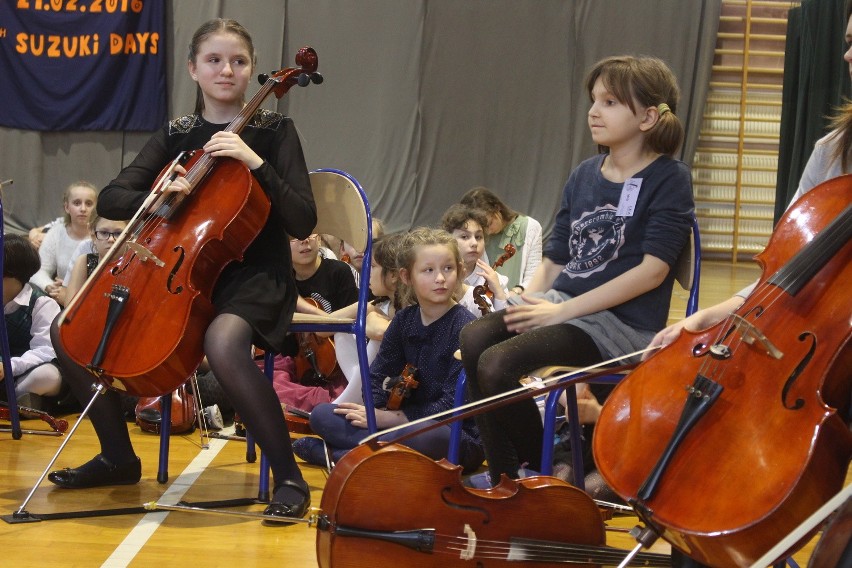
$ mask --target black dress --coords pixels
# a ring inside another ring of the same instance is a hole
[[[241,133],[241,137],[265,162],[252,173],[271,200],[271,211],[262,230],[246,251],[243,260],[230,263],[224,268],[213,290],[213,300],[217,313],[233,313],[248,321],[254,330],[254,343],[264,348],[278,351],[283,347],[288,327],[295,309],[297,291],[292,269],[289,244],[289,237],[306,238],[316,225],[316,210],[307,169],[298,135],[291,119],[276,112],[259,109]],[[100,193],[97,206],[98,214],[109,219],[121,220],[131,218],[142,204],[161,170],[182,151],[200,149],[213,134],[224,129],[228,124],[213,124],[194,114],[174,119],[148,141],[134,160]],[[211,213],[215,211],[215,204],[211,204]]]

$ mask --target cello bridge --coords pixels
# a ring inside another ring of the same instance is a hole
[[[763,346],[768,355],[776,359],[781,359],[784,353],[774,345],[763,333],[760,329],[747,320],[737,314],[732,314],[737,330],[741,333],[743,340],[747,345],[752,345],[756,342]]]
[[[165,262],[160,259],[149,250],[137,242],[133,241],[130,241],[125,245],[134,252],[141,261],[145,262],[150,260],[157,266],[161,268],[165,266]]]

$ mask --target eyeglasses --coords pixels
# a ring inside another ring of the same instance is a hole
[[[96,238],[100,240],[105,241],[112,237],[115,241],[122,233],[122,231],[115,232],[96,230],[95,233]]]
[[[294,243],[306,241],[310,241],[318,239],[318,235],[317,234],[313,234],[308,236],[308,237],[304,239],[292,238],[290,239],[290,243]]]

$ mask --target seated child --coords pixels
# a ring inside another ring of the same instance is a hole
[[[384,335],[396,311],[403,306],[397,290],[398,278],[397,254],[400,246],[405,237],[405,233],[395,233],[390,235],[379,237],[373,243],[369,286],[374,298],[368,306],[366,329],[368,339],[367,352],[369,363],[374,360]],[[338,363],[348,382],[346,388],[333,402],[348,402],[363,403],[360,369],[354,334],[337,333],[333,336]],[[355,318],[357,309],[357,302],[332,314],[337,316]]]
[[[313,311],[320,310],[325,314],[344,308],[357,301],[357,286],[348,265],[341,261],[319,256],[319,235],[311,235],[305,239],[291,239],[290,244],[293,268],[300,297],[297,311]],[[285,354],[278,354],[274,362],[273,384],[280,401],[287,406],[309,412],[317,403],[333,401],[346,387],[346,378],[338,368],[324,379],[317,381],[311,376],[297,376],[295,360]],[[313,301],[317,307],[307,307],[305,299]],[[298,338],[294,338],[294,354],[298,349]],[[314,375],[309,365],[306,375]]]
[[[46,397],[58,397],[62,387],[62,378],[56,362],[56,356],[49,334],[50,325],[60,311],[58,303],[36,287],[29,284],[30,278],[40,269],[41,263],[38,252],[25,236],[8,234],[4,238],[4,254],[3,293],[4,311],[11,357],[9,361],[18,404],[38,410],[45,410],[52,403]],[[5,368],[0,364],[0,381],[5,377]]]
[[[364,251],[358,251],[350,244],[337,238],[335,241],[338,245],[338,250],[337,257],[348,264],[353,272],[356,280],[356,286],[360,281],[360,276],[364,255]],[[381,220],[374,217],[372,220],[372,238],[374,242],[379,238],[384,235],[384,226]]]
[[[497,273],[483,258],[485,251],[484,229],[487,225],[487,217],[484,212],[464,205],[455,204],[446,211],[442,218],[442,228],[453,236],[457,240],[462,256],[465,268],[464,287],[458,302],[477,317],[506,308],[508,277]],[[480,292],[486,283],[492,293],[491,297]]]
[[[126,227],[127,221],[120,221],[112,220],[101,217],[96,214],[92,214],[89,224],[91,240],[86,242],[84,250],[88,248],[90,252],[81,253],[74,259],[66,286],[66,296],[69,301],[75,296],[99,262],[106,254]]]
[[[398,311],[387,329],[370,373],[376,423],[379,431],[453,408],[455,388],[462,364],[452,356],[459,347],[460,330],[475,318],[469,311],[457,304],[453,298],[460,284],[459,274],[463,265],[455,239],[444,231],[420,227],[406,236],[399,254],[399,277],[405,287],[410,289],[416,303]],[[323,438],[307,437],[294,441],[293,448],[296,455],[311,464],[325,465],[325,441],[335,462],[367,435],[366,407],[362,404],[343,402],[339,404],[319,404],[311,413],[310,424],[314,432]],[[446,425],[405,440],[405,445],[433,459],[446,458],[450,439],[450,426]],[[460,448],[460,465],[467,471],[478,469],[484,458],[477,430],[471,419],[464,424]],[[407,389],[399,396],[391,392],[394,380],[402,375],[407,363],[415,367],[416,387]],[[382,438],[390,441],[400,434],[395,432]]]

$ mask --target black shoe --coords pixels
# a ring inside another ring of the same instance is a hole
[[[68,468],[51,472],[48,476],[49,481],[61,487],[75,489],[114,485],[126,485],[138,483],[141,478],[141,461],[137,456],[134,461],[125,464],[115,465],[100,454],[87,463],[74,469]]]
[[[269,516],[285,518],[302,518],[307,512],[311,504],[310,490],[306,482],[302,481],[298,482],[290,480],[286,480],[275,484],[275,488],[273,494],[273,500],[266,508],[263,514]],[[288,504],[276,501],[274,495],[284,486],[291,487],[297,490],[303,496],[303,500],[299,503]],[[277,525],[286,525],[291,523],[264,520],[263,524],[268,526]]]

